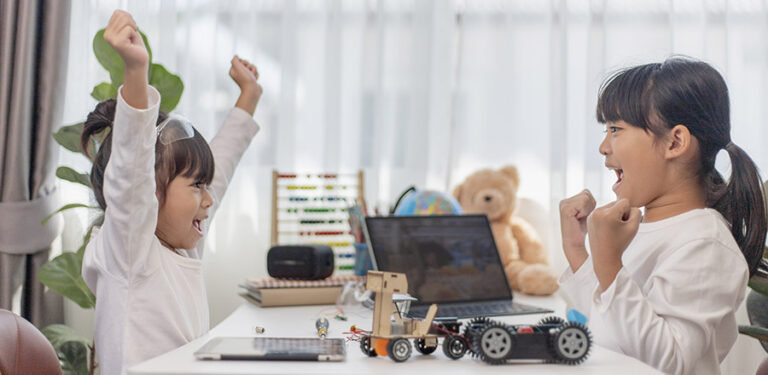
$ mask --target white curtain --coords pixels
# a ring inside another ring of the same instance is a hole
[[[725,76],[731,92],[733,141],[747,151],[764,171],[768,166],[768,133],[764,125],[768,107],[768,14],[765,1],[753,0],[551,0],[456,0],[452,1],[394,0],[268,0],[252,1],[178,0],[73,1],[66,123],[82,120],[96,103],[88,96],[92,86],[109,78],[91,53],[91,39],[117,7],[130,11],[149,38],[155,60],[183,78],[186,88],[177,111],[186,115],[209,140],[239,93],[227,75],[231,56],[236,53],[258,65],[265,92],[255,116],[263,128],[243,159],[207,239],[206,272],[213,325],[242,302],[236,295],[237,284],[244,278],[266,276],[265,253],[269,246],[271,171],[365,171],[367,203],[384,211],[409,184],[424,189],[449,191],[475,169],[517,164],[522,180],[519,194],[541,203],[550,212],[550,244],[558,245],[557,202],[587,187],[604,203],[614,199],[610,187],[616,177],[605,169],[597,148],[603,134],[593,115],[599,85],[610,71],[630,65],[660,61],[675,53],[710,61]],[[749,359],[729,360],[724,373],[751,373],[764,354],[751,339],[742,338],[734,351]],[[86,169],[85,161],[62,152],[61,163]],[[552,245],[551,256],[558,270],[566,266],[559,248]],[[73,196],[87,202],[87,194],[74,186],[61,186]],[[727,174],[729,162],[726,156],[717,165]]]

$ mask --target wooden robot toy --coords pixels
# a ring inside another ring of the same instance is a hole
[[[352,330],[360,334],[360,343],[361,349],[366,355],[371,356],[381,355],[386,356],[397,362],[402,362],[408,359],[412,352],[412,346],[410,340],[413,340],[416,348],[421,354],[429,354],[435,351],[438,345],[438,338],[443,337],[443,351],[449,358],[456,359],[461,358],[466,352],[468,348],[468,341],[460,335],[461,325],[454,319],[444,320],[434,322],[438,307],[435,303],[430,306],[424,319],[406,318],[397,303],[415,299],[407,294],[408,286],[405,274],[401,273],[374,271],[368,271],[366,289],[375,292],[375,299],[372,331]]]
[[[423,354],[431,354],[438,346],[438,338],[443,338],[443,352],[450,359],[459,359],[469,351],[472,355],[490,364],[501,364],[524,360],[540,360],[544,362],[574,365],[582,363],[589,354],[592,342],[591,334],[585,325],[577,321],[567,321],[555,316],[547,316],[536,325],[512,325],[482,317],[475,318],[464,324],[453,318],[434,321],[438,308],[436,304],[431,305],[424,320],[405,317],[398,303],[415,299],[407,294],[408,286],[405,274],[392,272],[368,271],[366,289],[376,293],[375,299],[372,331],[365,331],[352,327],[352,332],[360,342],[361,351],[369,356],[388,356],[396,362],[406,361],[412,354],[412,339],[417,350]]]

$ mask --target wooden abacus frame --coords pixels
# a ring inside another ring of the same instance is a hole
[[[281,234],[292,233],[301,240],[289,244],[310,243],[321,243],[330,245],[333,249],[336,260],[342,257],[353,260],[354,248],[341,252],[340,248],[347,247],[354,242],[354,237],[346,230],[336,229],[326,230],[302,229],[297,232],[289,232],[281,231],[281,221],[279,214],[283,212],[288,215],[310,214],[311,218],[297,218],[294,226],[302,227],[306,225],[337,225],[344,224],[348,228],[347,218],[340,219],[338,214],[342,212],[357,202],[364,202],[364,174],[362,170],[355,173],[289,173],[273,170],[272,177],[271,228],[271,245],[288,244],[280,242]],[[346,236],[350,237],[350,241],[330,242],[322,239],[323,235],[338,238]],[[349,265],[339,265],[338,260],[335,271],[344,270],[350,270]],[[297,196],[291,191],[305,191],[311,196]],[[292,185],[280,184],[282,180],[291,180],[298,181]],[[301,180],[320,180],[317,184],[302,182]],[[280,201],[288,201],[289,208],[281,207]],[[327,192],[347,191],[346,193],[331,195]],[[344,180],[355,181],[355,183],[339,184]],[[353,197],[349,192],[353,188],[357,191]],[[339,201],[346,203],[343,208],[339,205]],[[299,207],[306,204],[308,207]]]

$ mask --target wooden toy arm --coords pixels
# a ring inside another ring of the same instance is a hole
[[[427,334],[437,313],[438,307],[436,304],[432,304],[428,310],[427,314],[424,320],[420,322],[417,332],[415,332],[415,336],[419,337]]]

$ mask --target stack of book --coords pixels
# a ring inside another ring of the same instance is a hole
[[[354,282],[364,280],[364,276],[341,276],[318,280],[286,280],[270,278],[260,279],[248,279],[239,285],[241,289],[240,296],[261,307],[278,306],[312,305],[335,304],[346,282]]]

